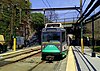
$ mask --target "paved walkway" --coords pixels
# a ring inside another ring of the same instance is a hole
[[[81,47],[80,46],[71,47],[73,48],[73,50],[76,62],[77,67],[77,71],[100,71],[100,60],[99,55],[96,55],[96,57],[91,57],[92,50],[88,47],[84,47],[84,54],[81,53]]]

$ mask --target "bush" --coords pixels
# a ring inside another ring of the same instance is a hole
[[[96,52],[100,52],[100,46],[97,46],[94,48]]]
[[[3,52],[6,52],[7,50],[7,44],[4,44],[3,47]]]

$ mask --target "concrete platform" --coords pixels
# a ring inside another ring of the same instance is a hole
[[[69,49],[68,53],[67,64],[66,71],[76,71],[76,65],[74,55],[72,50],[72,46],[70,46]]]
[[[92,50],[88,47],[84,47],[84,54],[81,53],[81,47],[80,46],[71,47],[73,48],[73,50],[75,59],[77,67],[77,71],[100,71],[100,59],[97,54],[96,57],[91,57]]]

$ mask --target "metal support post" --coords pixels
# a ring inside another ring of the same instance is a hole
[[[84,48],[83,37],[83,23],[81,23],[81,50],[83,54],[84,52]]]
[[[14,7],[12,3],[11,4],[11,8],[12,12],[11,16],[11,20],[10,24],[11,22],[10,27],[10,31],[11,29],[10,36],[10,41],[11,39],[10,44],[10,48],[13,49],[13,39],[14,41],[13,37],[14,39],[13,34],[13,27],[14,23],[12,22],[14,22],[13,17],[14,19]]]
[[[44,24],[46,24],[45,15],[45,9],[43,9],[44,15]]]
[[[56,18],[56,22],[57,24],[57,20]]]
[[[92,57],[95,57],[96,55],[94,49],[95,42],[94,41],[94,16],[92,19],[92,45],[93,49],[92,53]]]
[[[84,53],[84,49],[83,36],[83,23],[81,21],[81,49],[82,53]],[[82,16],[82,0],[80,0],[80,16]]]
[[[14,37],[13,46],[13,50],[16,51],[16,37]]]

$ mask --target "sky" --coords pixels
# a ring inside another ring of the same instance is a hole
[[[53,7],[62,7],[75,6],[79,6],[79,4],[80,0],[30,0],[30,1],[32,4],[32,8],[47,8],[48,7],[49,9],[50,6]],[[49,7],[48,2],[50,5]]]
[[[32,4],[31,8],[37,9],[40,8],[58,8],[61,7],[59,8],[68,7],[76,7],[74,6],[79,7],[80,5],[80,0],[30,0],[30,1]],[[68,18],[69,16],[69,18],[74,16],[75,17],[79,14],[75,9],[74,12],[75,13],[70,14],[72,13],[66,14],[63,16],[61,16],[61,13],[73,12],[74,11],[69,10],[71,11],[67,10],[65,11],[56,11],[57,15],[58,13],[60,17],[58,18]],[[89,3],[90,1],[91,0],[86,0],[85,5],[84,3],[83,12]],[[84,2],[85,0],[82,1]]]

